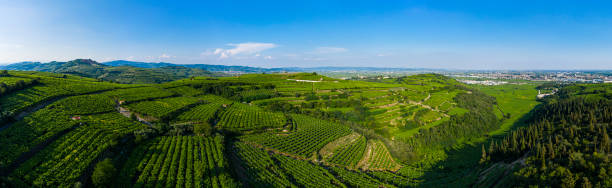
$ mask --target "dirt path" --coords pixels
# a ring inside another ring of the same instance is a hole
[[[448,117],[449,117],[449,115],[441,111],[436,108],[434,108],[428,105],[422,104],[422,102],[417,102],[410,100],[408,100],[408,103],[411,104],[420,106],[424,108],[428,108],[427,109],[441,113],[443,116]]]
[[[365,152],[363,157],[362,158],[358,163],[356,166],[356,168],[367,169],[369,168],[369,164],[368,162],[370,159],[372,154],[373,145],[372,141],[368,140],[366,148],[366,152]]]
[[[116,108],[120,114],[121,114],[126,117],[131,118],[132,112],[125,108],[120,106],[119,102],[117,100],[116,103]],[[138,121],[142,123],[147,125],[152,128],[152,123],[149,122],[140,116],[136,115]]]
[[[362,136],[354,131],[353,133],[343,137],[341,137],[327,144],[322,148],[319,150],[319,154],[322,156],[323,160],[324,160],[330,157],[336,149],[346,145],[348,145],[359,139]]]

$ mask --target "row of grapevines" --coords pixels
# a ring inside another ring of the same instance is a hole
[[[0,132],[0,159],[0,168],[9,166],[20,154],[28,151],[33,147],[41,143],[50,138],[54,135],[73,126],[79,124],[75,121],[71,121],[69,116],[52,109],[44,108],[26,117],[22,120],[5,129]]]
[[[221,136],[217,136],[213,138],[207,138],[195,136],[169,136],[157,138],[144,145],[139,146],[131,155],[119,174],[123,176],[119,182],[123,186],[146,187],[223,187],[234,187],[238,186],[224,169],[227,169],[227,163],[223,157],[223,141]]]
[[[32,79],[20,77],[11,77],[13,76],[4,77],[0,76],[0,83],[6,84],[5,85],[10,87],[16,85],[16,83],[20,81],[20,80],[27,84],[28,83],[32,81]]]
[[[193,104],[202,102],[202,100],[197,98],[191,97],[176,97],[172,98],[167,98],[151,101],[145,101],[137,103],[128,104],[127,106],[131,111],[139,113],[145,115],[154,116],[152,117],[162,118],[166,117],[176,111]]]
[[[205,95],[201,96],[197,96],[200,98],[204,100],[212,103],[216,103],[229,105],[229,104],[233,103],[233,101],[220,96],[214,95]]]
[[[49,108],[57,108],[67,114],[81,115],[84,114],[92,114],[96,113],[109,112],[114,110],[115,104],[113,100],[107,96],[102,94],[92,94],[90,95],[84,95],[68,97],[58,101],[50,105],[49,104]]]
[[[222,128],[232,130],[247,130],[267,128],[275,128],[282,127],[286,121],[285,116],[281,113],[271,112],[265,111],[259,107],[251,106],[244,104],[238,103],[234,103],[231,107],[228,108],[220,115],[220,119],[217,125]]]
[[[244,180],[252,187],[297,187],[290,182],[287,175],[277,166],[275,164],[271,157],[264,151],[249,145],[242,142],[236,142],[234,145],[233,151],[240,160],[239,166],[245,170],[244,172],[248,178]]]
[[[175,118],[175,121],[180,122],[185,122],[189,121],[194,122],[206,122],[213,118],[216,112],[220,109],[222,105],[218,103],[208,103],[206,104],[202,104],[190,109],[190,110],[184,112]]]
[[[72,114],[65,114],[63,110],[58,108],[53,108],[49,106],[25,117],[22,121],[17,122],[13,125],[1,131],[0,132],[0,145],[3,145],[0,149],[0,168],[6,167],[15,161],[19,155],[25,152],[30,151],[33,147],[42,143],[61,132],[78,125],[82,123],[85,126],[102,128],[117,134],[127,134],[137,129],[141,129],[145,126],[115,112],[85,116],[81,116],[81,120],[71,120]]]
[[[370,175],[366,172],[348,170],[344,168],[330,166],[324,168],[309,162],[275,154],[267,153],[263,150],[242,142],[235,142],[233,150],[239,160],[238,167],[239,165],[238,173],[243,173],[247,178],[243,180],[247,183],[249,187],[343,187],[347,186],[352,187],[396,187],[391,184],[387,184],[382,182],[388,182],[396,184],[403,180],[407,180],[406,178],[389,172],[375,172],[378,176]],[[397,182],[392,182],[393,176]],[[378,175],[383,178],[379,180]],[[409,184],[399,184],[403,186]]]
[[[373,141],[373,140],[368,142],[368,144],[371,149],[369,156],[366,156],[367,159],[366,164],[368,169],[384,169],[391,170],[395,169],[401,165],[398,164],[393,160],[391,155],[383,143],[379,141]]]
[[[136,87],[138,88],[121,89],[105,92],[105,94],[120,101],[130,102],[134,102],[139,101],[151,99],[169,97],[175,95],[175,94],[167,90],[156,87]]]
[[[347,187],[335,178],[326,170],[321,167],[312,164],[306,161],[298,160],[290,158],[285,156],[279,155],[275,155],[274,158],[279,162],[279,166],[288,174],[298,183],[305,187]]]
[[[342,168],[336,167],[329,167],[329,170],[339,179],[344,183],[352,187],[369,187],[373,188],[384,187],[394,187],[390,185],[385,185],[378,180],[369,176],[366,174],[362,172],[353,171]]]
[[[235,96],[238,100],[248,102],[255,100],[267,99],[272,97],[276,95],[276,93],[274,89],[253,89],[251,90],[241,91]]]
[[[297,131],[285,136],[280,136],[267,133],[248,135],[243,137],[245,141],[254,142],[286,152],[297,154],[306,157],[310,157],[314,152],[318,151],[328,143],[341,137],[352,133],[351,129],[347,126],[302,115],[292,115],[293,121],[298,128]]]
[[[185,96],[196,96],[204,93],[203,91],[196,89],[192,87],[186,86],[177,86],[179,87],[165,88],[168,90],[177,94]]]
[[[44,77],[45,78],[40,80],[40,84],[4,95],[0,97],[0,112],[5,113],[10,116],[11,116],[25,109],[57,97],[83,94],[123,87],[122,85],[105,83],[103,82],[91,82],[67,79]]]
[[[391,172],[385,171],[369,171],[368,174],[372,175],[372,177],[379,179],[381,182],[395,185],[399,187],[409,187],[414,186],[414,182],[412,181],[408,178]]]
[[[73,185],[92,162],[115,141],[118,136],[112,132],[102,128],[83,126],[63,136],[22,164],[11,176],[22,180],[25,184],[32,185],[36,187],[68,187]]]
[[[329,162],[346,166],[350,167],[354,167],[360,161],[363,156],[364,152],[366,148],[366,140],[364,136],[361,136],[361,137],[352,143],[346,145],[337,149],[334,153],[329,159]]]

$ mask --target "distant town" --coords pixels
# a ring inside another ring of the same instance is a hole
[[[608,71],[594,71],[590,72],[584,71],[543,71],[539,72],[535,71],[514,71],[510,72],[477,72],[455,73],[450,73],[446,75],[458,78],[480,80],[484,79],[503,80],[518,80],[541,81],[566,82],[595,83],[612,83],[612,72]]]
[[[322,74],[342,79],[361,80],[368,80],[396,78],[398,77],[423,73],[436,73],[455,78],[461,82],[468,84],[491,85],[496,85],[512,83],[515,81],[531,81],[554,82],[583,83],[612,83],[612,71],[462,71],[392,71],[380,72],[374,71],[370,72],[364,71],[361,72],[358,71],[354,72],[332,72],[322,73]]]

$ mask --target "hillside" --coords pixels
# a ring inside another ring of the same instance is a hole
[[[131,187],[136,186],[225,187],[403,187],[453,185],[487,185],[488,179],[479,181],[476,175],[500,161],[506,161],[494,153],[480,165],[480,144],[469,156],[467,160],[455,160],[454,150],[460,151],[464,144],[489,142],[480,140],[497,131],[503,136],[508,128],[502,125],[509,121],[518,121],[508,116],[522,114],[531,109],[515,108],[503,98],[497,99],[485,93],[496,93],[485,89],[476,89],[444,76],[435,74],[423,74],[375,82],[339,80],[312,73],[272,74],[248,74],[235,77],[197,77],[156,84],[124,84],[105,82],[80,76],[28,71],[8,71],[0,79],[9,89],[0,94],[0,110],[3,122],[0,132],[0,185],[4,187],[63,187],[79,185],[94,186],[102,176],[111,180],[109,186]],[[609,85],[593,89],[578,87],[559,96],[593,93],[592,101],[609,97]],[[110,69],[106,66],[83,61],[70,63],[77,65],[90,64],[90,72]],[[451,161],[458,168],[448,169],[441,166]],[[562,98],[552,98],[548,101],[562,101]]]
[[[78,59],[73,61],[63,62],[52,62],[48,63],[28,62],[18,63],[0,67],[0,69],[11,70],[38,71],[57,73],[70,74],[86,77],[98,79],[106,81],[111,81],[121,83],[134,83],[138,84],[147,83],[159,83],[192,77],[193,76],[217,76],[222,74],[213,73],[200,69],[177,66],[171,66],[155,68],[140,68],[128,66],[120,66],[116,67],[110,66],[86,59]]]
[[[491,164],[490,169],[485,172],[486,176],[481,182],[485,184],[492,184],[499,187],[534,186],[572,187],[576,186],[587,187],[608,187],[612,186],[610,158],[612,154],[612,143],[610,139],[612,128],[612,84],[582,84],[561,87],[557,95],[544,98],[544,104],[535,110],[533,115],[528,121],[529,125],[510,132],[507,136],[502,139],[490,141],[482,152],[481,162]]]
[[[282,69],[271,69],[254,67],[244,66],[231,66],[221,65],[199,64],[181,64],[163,63],[165,62],[156,63],[138,62],[132,61],[119,60],[115,61],[105,62],[103,64],[111,66],[128,66],[146,68],[158,68],[172,66],[176,66],[183,67],[200,69],[209,71],[214,72],[243,72],[248,73],[269,72],[280,72]]]

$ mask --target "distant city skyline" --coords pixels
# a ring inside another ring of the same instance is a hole
[[[65,61],[81,58],[87,58],[102,62],[116,60],[186,64],[211,64],[262,67],[317,67],[330,66],[416,68],[479,70],[577,70],[612,69],[612,10],[612,2],[604,1],[403,1],[307,1],[300,2],[274,1],[83,1],[70,0],[50,1],[0,1],[0,64],[28,61]]]

